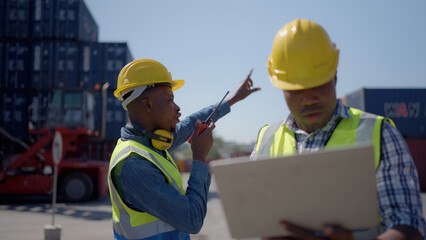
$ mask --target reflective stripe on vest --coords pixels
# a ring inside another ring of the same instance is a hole
[[[327,143],[325,148],[328,149],[361,144],[372,144],[375,151],[375,168],[379,167],[380,159],[380,150],[381,128],[383,120],[389,121],[392,125],[394,123],[389,119],[362,111],[354,108],[349,108],[349,114],[351,115],[351,119],[342,119],[337,126],[332,135]],[[282,121],[268,126],[264,126],[259,133],[256,148],[256,155],[259,157],[274,157],[290,155],[296,153],[296,143],[294,134]]]
[[[175,230],[175,228],[169,224],[145,212],[136,211],[126,206],[117,192],[111,178],[111,171],[119,162],[127,158],[132,153],[136,153],[143,157],[155,165],[159,169],[160,169],[166,178],[169,184],[179,191],[184,195],[184,192],[182,184],[182,178],[175,163],[167,151],[166,152],[169,161],[154,151],[139,143],[131,140],[123,141],[119,139],[111,157],[110,166],[108,176],[108,183],[112,206],[113,218],[113,229],[119,234],[129,239],[138,239],[150,237],[158,234]]]

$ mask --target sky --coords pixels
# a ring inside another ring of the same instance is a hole
[[[214,135],[227,141],[234,141],[240,143],[255,143],[260,127],[285,119],[289,112],[281,90],[273,87],[267,73],[266,64],[275,34],[287,23],[297,18],[313,20],[323,26],[340,51],[337,79],[337,96],[342,97],[363,88],[426,88],[426,0],[399,1],[395,0],[363,0],[351,1],[329,0],[216,0],[212,1],[192,0],[181,1],[175,0],[84,0],[99,27],[99,42],[127,42],[134,59],[149,58],[159,61],[170,71],[174,79],[185,79],[185,85],[175,92],[175,102],[181,107],[182,118],[208,105],[218,103],[227,91],[233,92],[238,83],[248,74],[250,67],[254,67],[252,78],[256,87],[262,87],[261,91],[254,93],[244,100],[233,105],[230,113],[217,122]]]

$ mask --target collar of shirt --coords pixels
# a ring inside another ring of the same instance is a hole
[[[158,150],[153,147],[152,148],[151,140],[149,137],[141,135],[137,135],[130,130],[134,130],[140,132],[144,131],[143,127],[139,125],[134,123],[128,122],[125,127],[121,127],[121,139],[124,141],[129,140],[133,140],[153,150],[163,156],[165,156],[164,152],[160,150]]]

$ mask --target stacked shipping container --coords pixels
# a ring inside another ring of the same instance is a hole
[[[95,120],[94,131],[101,131],[101,96],[100,87],[108,81],[109,85],[107,92],[106,133],[104,142],[88,143],[87,150],[94,149],[103,153],[107,150],[111,151],[111,145],[114,145],[120,134],[119,128],[125,124],[127,116],[120,104],[114,97],[112,93],[116,85],[116,79],[119,72],[124,65],[133,59],[126,43],[104,43],[98,42],[98,27],[96,23],[82,0],[1,0],[0,5],[0,94],[1,98],[0,111],[0,125],[23,139],[30,139],[28,129],[41,129],[47,125],[54,90],[90,91],[95,97]],[[10,154],[16,151],[7,139],[0,136],[2,154]],[[97,156],[101,159],[108,160],[108,156]],[[97,154],[89,153],[82,153],[90,157]]]
[[[0,15],[2,16],[0,20],[0,37],[11,39],[63,39],[77,41],[92,42],[96,42],[98,38],[98,27],[96,23],[82,0],[4,0],[0,2]]]
[[[422,191],[426,191],[426,89],[362,89],[349,94],[345,97],[346,105],[352,107],[387,117],[393,120],[396,126],[399,130],[406,140],[419,174],[420,187]]]

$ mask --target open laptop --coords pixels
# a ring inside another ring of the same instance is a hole
[[[282,219],[313,230],[321,230],[326,223],[338,224],[350,230],[361,230],[376,226],[378,222],[378,211],[374,162],[374,151],[372,146],[359,146],[313,153],[309,153],[269,159],[251,160],[247,157],[212,161],[210,165],[217,187],[231,235],[235,238],[244,238],[289,235],[279,224]]]

